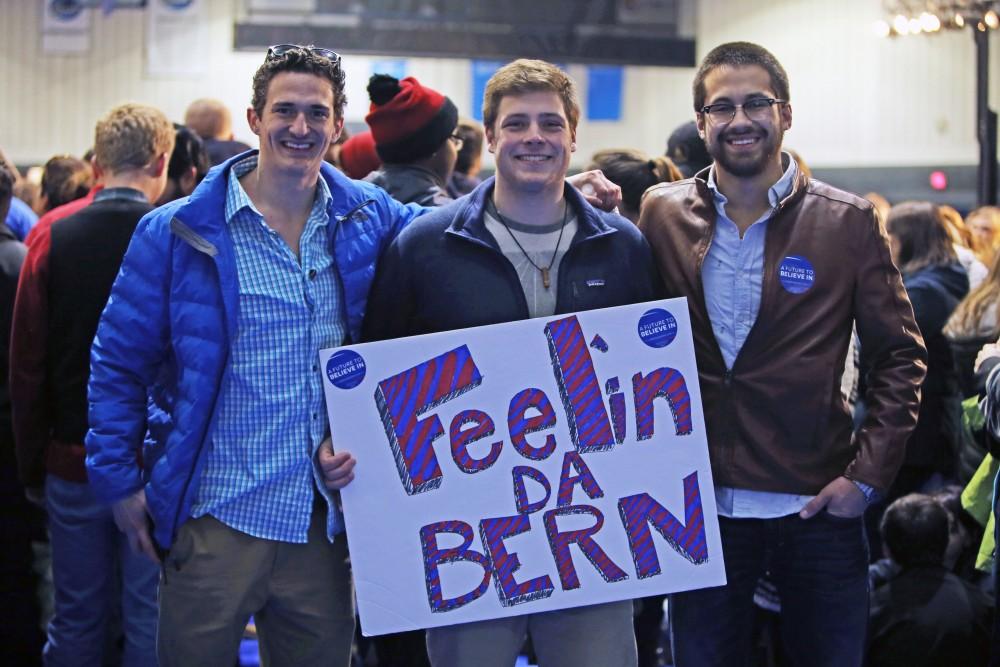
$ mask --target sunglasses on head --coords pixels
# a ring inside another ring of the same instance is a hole
[[[336,52],[326,48],[293,44],[280,44],[269,47],[265,58],[265,62],[282,56],[293,50],[300,49],[329,60],[335,65],[339,65],[342,57]]]

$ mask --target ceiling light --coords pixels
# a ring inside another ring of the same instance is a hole
[[[924,11],[920,16],[919,20],[922,30],[929,33],[938,31],[940,29],[941,25],[940,19],[935,15]]]

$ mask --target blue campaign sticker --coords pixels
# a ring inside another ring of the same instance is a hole
[[[677,323],[675,317],[666,310],[658,308],[647,310],[638,321],[638,334],[642,341],[650,347],[663,348],[670,344],[676,336],[677,330]]]
[[[815,272],[813,266],[806,258],[798,256],[786,256],[779,266],[779,279],[785,290],[793,294],[801,294],[812,288],[815,280]]]
[[[356,352],[349,350],[341,350],[331,356],[326,365],[326,373],[328,378],[333,385],[341,389],[351,389],[358,386],[364,379],[366,372],[366,365],[364,359]]]

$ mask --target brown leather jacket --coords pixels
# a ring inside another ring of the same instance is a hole
[[[716,212],[705,169],[692,179],[652,187],[644,197],[639,225],[653,248],[669,297],[688,297],[713,475],[717,485],[773,492],[815,494],[840,474],[886,491],[902,463],[906,441],[917,420],[920,384],[926,372],[926,353],[898,272],[891,260],[887,238],[870,202],[799,174],[792,190],[768,222],[759,315],[730,371],[725,366],[707,311],[700,270],[714,235]],[[862,366],[868,369],[865,421],[856,436],[852,436],[852,419],[840,391],[840,380],[854,321],[861,341]],[[811,286],[799,294],[786,290],[778,268],[790,257],[806,259],[815,271]]]

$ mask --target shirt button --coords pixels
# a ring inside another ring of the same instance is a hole
[[[313,412],[312,417],[314,420],[318,419],[318,413]]]
[[[312,368],[313,373],[318,371],[318,365],[314,364]]]
[[[310,269],[308,273],[308,278],[311,280],[315,279],[317,272],[315,269]]]

